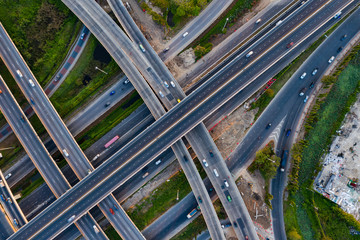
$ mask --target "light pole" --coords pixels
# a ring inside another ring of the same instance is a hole
[[[108,73],[101,69],[96,66],[95,65],[95,70],[98,70],[104,73],[104,74],[108,74]]]
[[[226,26],[227,22],[228,22],[229,18],[226,18],[226,21],[222,30],[223,31]]]

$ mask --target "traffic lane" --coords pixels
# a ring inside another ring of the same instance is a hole
[[[14,232],[7,219],[4,213],[5,212],[0,211],[0,238],[1,240],[5,240],[14,233]]]
[[[185,100],[186,102],[186,99]],[[176,107],[175,106],[175,108],[176,108]],[[171,111],[170,110],[170,112],[171,112]]]

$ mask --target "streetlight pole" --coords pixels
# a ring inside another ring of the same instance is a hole
[[[96,66],[95,65],[95,70],[98,70],[104,73],[104,74],[108,74],[108,73],[101,69]]]
[[[226,26],[227,22],[228,22],[229,18],[226,18],[226,21],[222,30],[223,31]]]

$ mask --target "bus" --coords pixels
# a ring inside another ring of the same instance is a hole
[[[198,211],[197,209],[193,209],[187,216],[188,219],[192,218]]]
[[[283,151],[281,159],[280,168],[281,172],[284,172],[285,171],[286,163],[288,157],[288,153],[289,151],[287,150],[283,150]]]
[[[110,147],[115,141],[119,139],[119,137],[117,134],[116,136],[112,138],[109,142],[108,142],[103,146],[106,148]]]

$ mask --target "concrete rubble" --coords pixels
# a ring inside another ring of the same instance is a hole
[[[360,96],[356,103],[351,108],[349,113],[345,117],[342,127],[337,131],[338,135],[334,140],[331,146],[328,154],[324,157],[323,164],[323,169],[314,181],[314,189],[329,199],[337,204],[346,212],[353,215],[360,222],[360,156],[359,158],[360,150]]]

